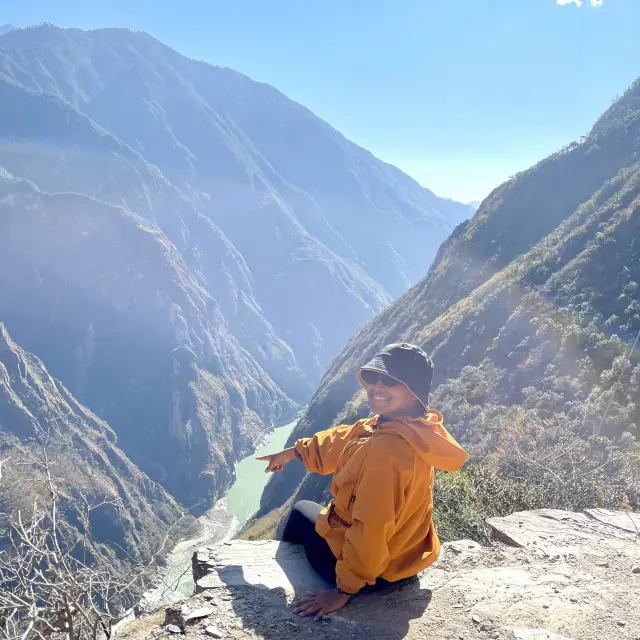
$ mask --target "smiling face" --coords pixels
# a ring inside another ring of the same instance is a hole
[[[368,371],[361,371],[361,382],[368,396],[368,403],[373,413],[390,417],[413,414],[420,403],[407,387],[402,383],[380,373]]]

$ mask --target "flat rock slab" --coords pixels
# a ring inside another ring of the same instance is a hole
[[[605,509],[597,508],[599,509],[589,509],[584,512],[597,521],[633,534],[640,535],[640,514],[629,512],[616,512]]]
[[[620,626],[617,621],[626,618],[636,599],[640,599],[640,581],[633,573],[634,560],[640,559],[640,544],[624,531],[613,531],[613,539],[626,541],[630,545],[625,554],[609,546],[610,539],[603,535],[594,542],[593,535],[602,526],[609,533],[611,528],[584,514],[545,511],[515,515],[495,523],[507,530],[522,523],[536,523],[536,535],[548,536],[544,540],[557,543],[559,534],[571,541],[573,551],[569,558],[548,558],[544,561],[526,549],[482,548],[469,540],[443,545],[443,554],[437,565],[426,570],[417,578],[377,593],[358,596],[343,610],[333,615],[333,625],[345,625],[344,630],[377,638],[473,638],[478,637],[553,640],[590,638],[586,630],[596,630],[610,638],[628,638],[628,625]],[[236,541],[216,550],[220,559],[212,572],[198,581],[198,590],[241,589],[241,602],[253,598],[245,594],[277,590],[286,595],[278,609],[285,617],[290,616],[285,604],[294,595],[325,586],[310,568],[302,548],[288,543]],[[244,619],[253,630],[263,625]],[[264,604],[257,609],[274,604],[265,596]],[[607,561],[594,563],[593,554]],[[579,531],[578,539],[573,539],[574,528]]]
[[[215,610],[213,607],[207,607],[200,607],[196,609],[185,612],[184,617],[185,623],[207,617],[213,614]]]
[[[246,541],[235,541],[219,548],[216,553],[219,559],[209,573],[196,582],[197,591],[219,588],[224,586],[235,587],[243,587],[248,586],[270,590],[281,589],[286,595],[302,594],[315,589],[327,588],[327,584],[312,570],[306,558],[304,550],[301,546],[277,541],[250,542]]]
[[[491,518],[486,521],[500,540],[508,545],[531,549],[535,547],[547,555],[553,556],[573,551],[575,547],[581,547],[587,545],[598,545],[606,539],[608,545],[614,548],[621,548],[636,535],[630,528],[631,521],[620,513],[591,510],[600,517],[591,516],[587,513],[580,513],[551,509],[542,509],[534,511],[518,512],[505,517]],[[616,526],[624,522],[627,526]]]

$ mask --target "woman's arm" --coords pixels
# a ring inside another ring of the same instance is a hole
[[[303,438],[296,441],[294,448],[299,458],[303,463],[308,471],[327,475],[334,472],[339,458],[347,444],[352,438],[356,429],[360,422],[350,425],[340,425],[324,431],[319,432],[310,438]]]
[[[316,433],[313,437],[299,439],[294,446],[274,454],[259,457],[256,459],[268,462],[266,472],[280,472],[286,464],[297,457],[302,461],[308,471],[326,475],[334,472],[338,459],[346,445],[352,437],[354,430],[359,423],[352,425],[340,425],[327,430]]]

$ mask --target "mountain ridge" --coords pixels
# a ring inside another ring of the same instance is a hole
[[[393,259],[390,269],[387,265],[382,270],[386,278],[397,272],[404,274],[400,276],[400,280],[389,288],[389,283],[383,284],[387,289],[386,295],[374,290],[380,286],[369,279],[368,275],[363,272],[359,275],[354,269],[358,267],[357,262],[353,263],[354,256],[353,251],[344,240],[345,230],[336,229],[334,223],[328,224],[326,215],[319,210],[317,205],[306,191],[293,189],[280,182],[280,178],[273,178],[277,181],[264,192],[267,197],[267,202],[272,202],[269,208],[270,223],[267,227],[255,232],[260,235],[271,234],[271,227],[278,227],[282,225],[282,232],[286,229],[289,236],[294,238],[300,233],[296,231],[299,222],[304,220],[301,228],[307,229],[311,237],[320,238],[333,256],[331,260],[348,261],[341,269],[347,269],[354,284],[350,286],[357,298],[371,298],[367,303],[359,303],[359,307],[354,307],[354,320],[350,324],[354,328],[369,315],[386,304],[391,296],[399,293],[428,266],[428,257],[422,261],[418,270],[414,266],[410,271],[402,264],[402,260],[397,253],[385,251],[385,254],[389,253]],[[199,95],[205,92],[213,107],[220,102],[221,97],[216,94],[211,94],[209,87],[220,83],[225,86],[230,83],[231,88],[241,92],[245,92],[258,87],[260,92],[256,97],[268,103],[272,98],[284,104],[287,109],[291,107],[293,111],[285,120],[285,124],[290,128],[295,119],[294,113],[304,114],[303,119],[311,119],[312,123],[316,123],[322,132],[328,131],[333,136],[337,137],[339,143],[350,145],[349,148],[358,149],[358,153],[364,154],[365,162],[374,159],[372,155],[350,143],[340,134],[326,123],[313,116],[309,110],[286,99],[283,94],[263,83],[259,85],[238,73],[202,63],[196,65],[198,69],[202,67],[210,74],[216,74],[215,82],[205,87],[194,74],[192,61],[184,59],[164,45],[159,45],[152,37],[127,31],[121,32],[117,30],[100,30],[93,32],[88,32],[96,38],[101,38],[108,41],[111,46],[113,37],[116,41],[121,36],[126,36],[127,42],[142,38],[144,51],[133,56],[132,62],[123,67],[129,73],[135,68],[148,68],[148,61],[142,55],[148,49],[152,49],[155,56],[155,49],[160,48],[162,53],[157,56],[162,60],[169,59],[173,66],[167,67],[167,81],[174,82],[177,71],[182,71],[184,67],[188,67],[189,71],[184,77],[185,81],[189,83],[183,92],[200,91]],[[96,106],[96,90],[95,81],[85,83],[81,86],[77,85],[75,78],[69,79],[63,76],[58,81],[64,91],[52,83],[52,78],[43,78],[41,71],[32,77],[25,78],[26,69],[23,59],[27,53],[31,51],[28,46],[18,47],[17,43],[26,40],[38,39],[34,50],[38,51],[47,45],[40,42],[40,33],[40,29],[33,29],[32,31],[26,30],[5,36],[0,43],[0,47],[7,47],[7,43],[11,46],[17,47],[20,53],[21,59],[18,73],[18,62],[11,60],[11,56],[5,54],[4,62],[2,66],[5,76],[20,75],[23,86],[38,90],[44,90],[59,95],[79,107],[80,103],[84,101],[82,109],[85,113],[104,125],[103,116],[111,118],[110,124],[107,128],[127,142],[135,142],[127,133],[128,122],[131,117],[131,110],[127,105],[131,91],[118,93],[118,98],[107,102],[104,108]],[[240,250],[255,276],[260,273],[261,262],[252,261],[250,258],[253,253],[254,240],[247,245],[246,236],[247,226],[244,222],[247,214],[243,213],[243,221],[236,223],[228,210],[223,218],[219,214],[205,213]],[[268,309],[267,322],[276,329],[281,338],[285,338],[289,333],[298,334],[303,330],[305,334],[304,346],[315,342],[313,325],[317,324],[309,316],[301,326],[292,327],[289,322],[282,322],[281,314],[278,313],[277,307],[286,304],[286,300],[278,299],[274,305],[268,297],[267,299],[258,300],[258,306],[262,309]],[[203,134],[203,130],[198,130],[198,143],[200,151],[193,153],[189,152],[185,157],[187,147],[172,134],[170,138],[183,150],[182,155],[185,159],[185,163],[182,173],[172,175],[170,166],[165,167],[169,179],[179,185],[184,182],[184,170],[189,169],[191,172],[191,163],[194,157],[210,157],[212,161],[216,157],[211,155],[211,149],[215,148],[228,155],[224,145],[220,146],[218,134]],[[308,359],[306,365],[300,367],[306,372],[309,368],[313,367],[315,377],[319,376],[324,364],[327,363],[348,336],[348,332],[344,331],[333,341],[332,335],[336,333],[336,326],[329,332],[325,326],[324,330],[320,329],[321,334],[326,334],[326,341],[331,341],[331,345],[317,347],[324,353],[319,366],[315,364],[315,357]],[[250,208],[254,208],[256,204],[255,196],[251,195],[241,181],[236,189],[229,193],[229,184],[223,185],[222,194],[227,207],[232,203],[232,207],[237,208],[237,203],[245,201]],[[71,37],[70,46],[79,46],[73,38],[88,39],[87,33],[77,30],[70,33],[50,27],[41,28],[45,36],[51,34],[56,38],[65,42]],[[388,165],[376,160],[377,166],[385,167],[385,171],[390,172],[392,182],[402,175],[402,180],[408,180],[412,190],[421,197],[428,193],[416,183]],[[162,89],[154,85],[156,76],[149,78],[143,74],[142,81],[138,78],[128,86],[139,91],[139,87],[151,82],[151,90],[155,92],[155,98],[162,98]],[[158,140],[163,140],[168,130],[162,129],[152,129],[146,139],[150,147],[144,150],[148,153],[154,144],[157,148]],[[279,271],[286,274],[291,267],[291,263],[285,263],[273,269],[267,274],[269,281],[277,281]],[[249,101],[244,99],[240,101],[236,100],[223,108],[232,109],[236,114],[244,112]],[[142,105],[143,109],[139,122],[151,122],[153,114],[147,110],[146,106]],[[173,128],[182,127],[182,135],[188,135],[194,145],[194,132],[185,129],[184,124],[173,123]],[[114,114],[121,110],[124,114],[124,124],[119,125],[114,119]],[[282,146],[281,140],[278,140],[278,147],[269,146],[269,164],[273,163],[273,150]],[[96,72],[90,63],[83,75],[94,78]],[[200,143],[200,139],[209,137],[211,142],[208,149],[204,149]],[[166,113],[169,105],[157,100],[153,103]],[[467,215],[470,211],[463,205],[458,205],[460,216]],[[260,119],[253,118],[248,122],[245,117],[243,126],[253,126],[250,122],[259,122]],[[200,186],[205,187],[205,192],[218,185],[209,182]],[[289,247],[290,243],[283,245],[279,252],[290,252],[293,247]],[[251,162],[261,163],[260,157],[264,157],[264,145],[259,158],[257,155]],[[150,159],[162,169],[161,159],[155,156]],[[283,212],[283,203],[287,204],[285,208],[292,212],[296,210],[293,220],[289,213]],[[265,216],[265,210],[258,219],[252,213],[252,225]],[[429,193],[432,209],[433,202],[444,202]],[[271,255],[265,255],[261,260],[274,261],[275,257]],[[293,351],[303,353],[308,350],[301,345]],[[304,154],[295,157],[307,158],[312,157],[305,148]],[[296,164],[288,163],[287,171],[296,170]],[[409,237],[416,234],[405,233],[401,240],[408,241]],[[234,135],[233,128],[229,129],[229,123],[225,124],[230,135]],[[258,290],[268,285],[264,281],[258,284]],[[277,192],[281,192],[274,201],[270,194]],[[426,252],[424,245],[416,255],[421,255]],[[203,115],[197,111],[194,115],[194,121]],[[372,224],[368,223],[360,227],[360,236],[362,230]],[[112,86],[106,88],[117,93],[119,91]],[[136,137],[140,138],[140,126],[136,130]],[[369,268],[377,269],[377,260]],[[410,251],[403,250],[404,255],[413,255]],[[273,170],[265,165],[264,169],[269,173]],[[296,287],[296,282],[290,284],[286,282],[287,286]],[[254,199],[254,203],[246,200],[247,196]],[[264,139],[263,144],[269,144],[269,139]],[[440,215],[437,210],[433,210],[433,215]],[[437,240],[431,242],[434,250]],[[249,149],[247,158],[253,157]],[[232,159],[228,166],[231,167],[235,161]],[[322,167],[330,165],[325,160]],[[294,144],[289,137],[287,144]],[[53,44],[53,55],[57,52]],[[232,172],[231,177],[237,176],[236,174]],[[278,104],[277,108],[285,108]],[[404,206],[414,206],[408,203]],[[416,242],[411,237],[410,242]],[[238,244],[244,242],[244,247]],[[350,298],[352,294],[350,293],[346,300]],[[291,148],[286,152],[290,154]],[[324,251],[318,247],[319,252]],[[308,170],[306,175],[311,175]],[[447,233],[442,233],[443,238]],[[101,98],[104,102],[104,94]],[[225,169],[228,175],[229,169]],[[10,48],[5,50],[11,52]],[[108,55],[113,55],[113,51]],[[313,239],[313,243],[318,241]],[[286,133],[287,129],[282,130]]]
[[[216,304],[198,285],[175,249],[154,226],[129,212],[77,194],[44,194],[26,182],[12,181],[0,187],[0,212],[4,218],[0,283],[0,316],[7,320],[19,342],[44,355],[46,362],[77,396],[117,429],[122,447],[150,474],[160,463],[159,478],[185,505],[207,497],[206,503],[219,496],[233,479],[233,460],[250,450],[250,445],[263,428],[260,417],[272,423],[293,413],[294,406],[230,335]],[[30,269],[18,274],[11,264],[30,263]],[[156,397],[153,409],[145,402]],[[138,422],[135,432],[128,425]]]

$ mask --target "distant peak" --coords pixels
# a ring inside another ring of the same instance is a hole
[[[18,28],[13,25],[9,24],[5,24],[5,25],[0,26],[0,36],[1,36],[17,29]]]

